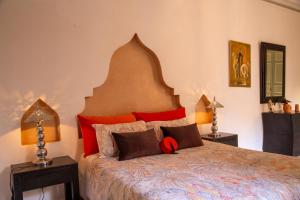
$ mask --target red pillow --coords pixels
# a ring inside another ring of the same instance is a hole
[[[167,154],[174,153],[176,153],[174,152],[178,149],[178,145],[175,139],[171,137],[165,137],[160,143],[160,147],[163,153]]]
[[[133,112],[134,116],[135,116],[136,120],[142,120],[146,122],[153,121],[164,121],[180,119],[186,117],[185,108],[183,107],[181,107],[175,110],[160,112],[151,113]]]
[[[95,130],[92,126],[92,124],[108,124],[127,123],[136,121],[136,119],[134,115],[130,114],[129,115],[119,116],[87,116],[77,115],[78,120],[82,135],[84,148],[84,157],[94,154],[99,152],[99,150],[96,138],[96,134]]]

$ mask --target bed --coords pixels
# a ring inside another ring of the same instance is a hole
[[[79,167],[80,188],[82,197],[86,200],[181,200],[189,199],[194,200],[216,200],[220,199],[229,200],[270,200],[300,200],[300,162],[299,158],[254,151],[211,142],[205,141],[203,146],[178,150],[178,154],[161,154],[122,161],[118,161],[117,157],[100,157],[96,154],[80,158]],[[85,103],[85,108],[81,114],[91,116],[119,115],[135,111],[154,112],[176,108],[180,107],[179,96],[174,94],[174,90],[166,85],[162,77],[162,71],[157,56],[141,42],[136,34],[132,40],[117,50],[112,57],[107,79],[104,84],[93,89],[93,96],[87,97]]]
[[[180,150],[178,154],[174,155],[164,154],[133,159],[126,161],[118,161],[115,157],[105,158],[100,158],[96,155],[85,158],[82,157],[79,163],[80,171],[81,188],[86,188],[80,192],[87,199],[106,199],[119,200],[123,199],[138,200],[196,200],[200,199],[211,200],[225,199],[228,200],[240,199],[255,200],[261,199],[270,200],[300,200],[300,165],[299,158],[285,156],[242,149],[222,144],[206,141],[204,146]]]

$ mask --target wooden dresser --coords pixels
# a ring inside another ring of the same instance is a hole
[[[300,113],[293,114],[279,113],[262,113],[263,127],[263,151],[268,152],[281,154],[295,156],[300,156]]]

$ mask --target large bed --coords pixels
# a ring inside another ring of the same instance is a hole
[[[97,155],[93,155],[86,158],[82,157],[79,162],[80,170],[81,194],[84,198],[92,200],[120,200],[124,199],[133,200],[216,200],[220,199],[229,200],[300,200],[300,160],[299,158],[260,152],[238,148],[222,144],[206,141],[204,146],[180,150],[178,154],[164,154],[133,159],[125,161],[118,161],[116,157],[105,158],[101,158]]]
[[[299,158],[249,150],[212,142],[204,141],[204,145],[199,147],[187,148],[178,151],[178,154],[161,154],[121,161],[116,157],[101,157],[96,154],[81,158],[79,162],[79,172],[81,196],[86,200],[183,200],[187,199],[196,200],[300,200],[300,162]],[[87,116],[97,116],[120,115],[134,111],[151,112],[174,109],[180,107],[179,96],[174,94],[174,90],[165,84],[162,75],[162,71],[157,56],[141,42],[136,34],[131,41],[117,50],[112,57],[108,77],[104,84],[94,89],[92,96],[86,98],[84,111],[80,114]]]

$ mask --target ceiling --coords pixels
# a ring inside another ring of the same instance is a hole
[[[276,4],[280,6],[286,7],[286,8],[294,10],[298,12],[300,12],[300,0],[263,0],[265,1]]]
[[[293,2],[299,4],[300,4],[300,0],[284,0],[287,1]]]

